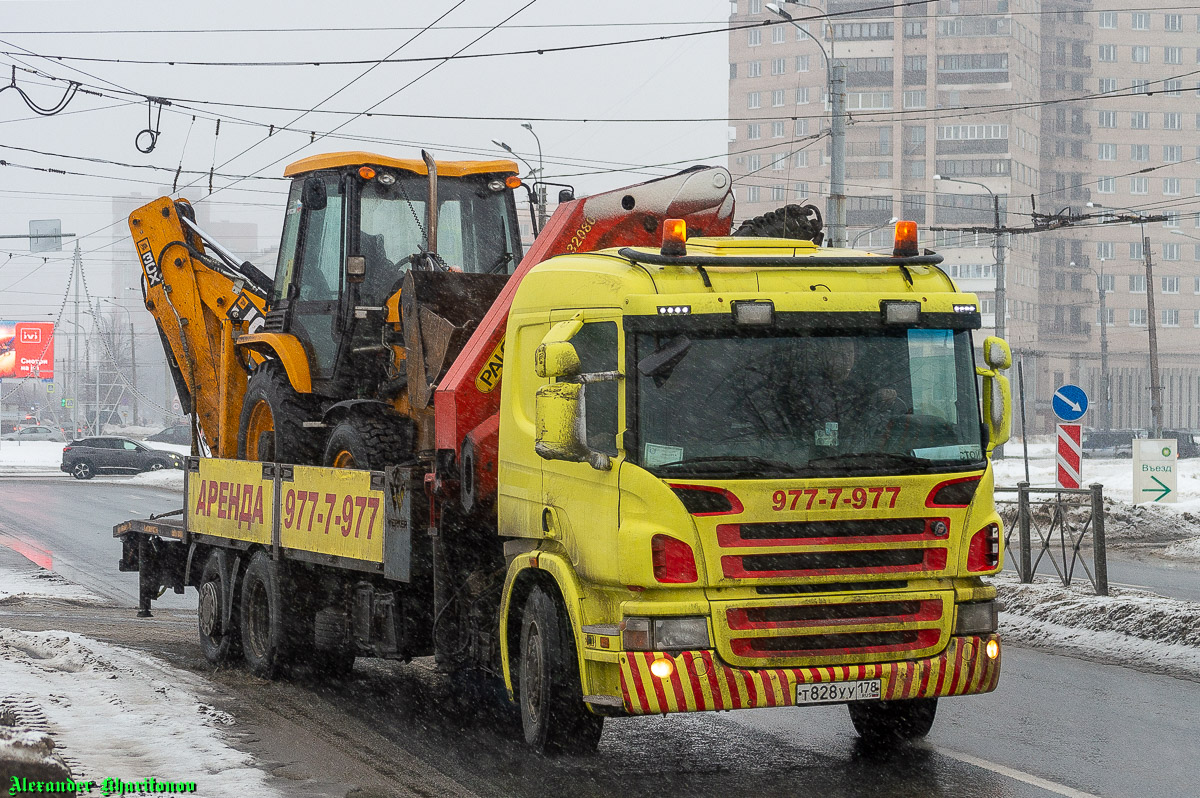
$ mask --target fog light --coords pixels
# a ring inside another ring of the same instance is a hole
[[[990,634],[996,631],[998,624],[998,609],[995,601],[959,604],[957,608],[957,616],[955,630],[955,635]]]
[[[622,646],[626,651],[647,650],[651,649],[651,619],[643,617],[626,617],[619,626],[622,638]]]
[[[708,631],[708,619],[702,616],[692,617],[660,618],[655,620],[654,631],[654,648],[662,650],[684,650],[705,649],[710,647]]]
[[[988,641],[985,651],[988,658],[994,660],[999,657],[1000,649],[998,640],[993,639]]]
[[[670,659],[660,658],[654,660],[650,666],[651,673],[656,677],[662,679],[667,679],[674,673],[674,664]]]

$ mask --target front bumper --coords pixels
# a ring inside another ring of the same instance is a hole
[[[938,655],[921,659],[859,665],[800,668],[772,668],[746,669],[729,667],[720,662],[713,650],[674,652],[622,652],[619,659],[622,698],[627,714],[645,714],[794,706],[797,686],[801,684],[882,679],[882,700],[897,700],[987,693],[995,689],[999,678],[1001,655],[990,660],[985,651],[988,642],[999,637],[994,635],[951,637],[948,646]],[[649,667],[655,659],[670,659],[675,667],[668,678],[653,677]]]

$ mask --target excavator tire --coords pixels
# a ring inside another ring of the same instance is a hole
[[[736,236],[784,238],[807,240],[819,245],[823,239],[821,213],[814,205],[802,205],[790,204],[781,208],[747,220],[740,225],[731,235]]]
[[[335,426],[326,446],[323,461],[326,466],[375,470],[381,470],[388,466],[411,461],[413,454],[413,432],[410,420],[381,413],[360,413],[351,413]]]
[[[257,460],[307,465],[319,464],[321,450],[318,435],[303,426],[303,421],[319,416],[313,400],[294,391],[282,366],[277,361],[265,361],[250,376],[239,421],[238,448],[238,459]]]

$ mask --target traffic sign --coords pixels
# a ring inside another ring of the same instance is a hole
[[[1135,503],[1175,503],[1177,499],[1177,441],[1173,439],[1134,439],[1133,444],[1133,497]]]
[[[1081,487],[1082,483],[1082,427],[1078,424],[1058,424],[1057,429],[1056,466],[1056,486],[1060,488],[1076,489]]]
[[[1088,408],[1088,399],[1086,394],[1080,387],[1067,383],[1056,390],[1052,400],[1052,407],[1056,416],[1066,422],[1073,422],[1081,418]]]

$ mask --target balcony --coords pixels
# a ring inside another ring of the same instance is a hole
[[[1067,321],[1056,321],[1041,321],[1038,325],[1039,336],[1075,339],[1085,339],[1090,336],[1091,324],[1087,322],[1081,322],[1075,323]]]

